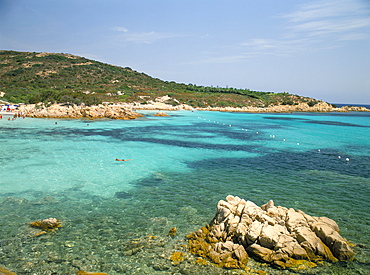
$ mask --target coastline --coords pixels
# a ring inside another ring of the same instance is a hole
[[[1,111],[0,110],[0,115],[14,115],[18,113],[16,112],[11,112],[3,111],[5,112]]]
[[[231,112],[261,113],[280,113],[303,112],[370,112],[370,110],[365,107],[357,106],[342,106],[339,108],[334,108],[332,105],[325,102],[320,102],[315,105],[310,107],[307,103],[301,103],[297,105],[278,105],[266,107],[255,107],[251,106],[245,107],[215,107],[195,108],[187,104],[183,104],[175,106],[171,105],[161,102],[154,102],[152,101],[147,104],[133,103],[126,103],[116,104],[119,106],[133,110],[147,110],[170,111],[188,110],[195,111],[208,111]]]
[[[121,103],[117,104],[107,103],[91,106],[84,106],[57,104],[53,104],[47,107],[43,104],[36,104],[22,105],[16,110],[12,112],[1,112],[2,115],[34,117],[37,118],[81,118],[94,119],[98,118],[119,119],[135,119],[144,116],[136,111],[139,110],[176,111],[184,110],[193,111],[208,111],[231,112],[260,113],[281,113],[304,112],[370,112],[366,107],[356,106],[343,106],[335,109],[332,105],[325,102],[318,102],[315,106],[310,106],[306,103],[302,103],[295,105],[279,105],[264,107],[255,107],[251,106],[238,108],[232,107],[217,107],[195,108],[189,105],[183,104],[175,106],[167,104],[163,102],[152,101],[147,104],[133,103]]]
[[[20,116],[24,116],[38,118],[82,118],[91,119],[102,118],[117,119],[121,119],[125,120],[138,118],[144,116],[136,112],[132,111],[132,109],[122,107],[122,106],[104,104],[92,106],[83,106],[71,105],[65,106],[65,104],[53,104],[47,107],[42,104],[32,104],[28,105],[21,105],[18,109],[16,115]]]

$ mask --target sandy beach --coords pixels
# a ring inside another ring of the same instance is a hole
[[[1,112],[0,110],[0,114],[3,115],[14,115],[18,113],[14,112]]]

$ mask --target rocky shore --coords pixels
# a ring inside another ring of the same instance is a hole
[[[233,112],[266,113],[279,113],[302,112],[370,112],[370,110],[364,107],[346,106],[339,108],[334,108],[331,104],[321,101],[313,106],[310,106],[306,103],[302,103],[295,105],[278,105],[266,107],[254,107],[252,106],[239,108],[229,107],[217,107],[195,108],[185,104],[173,106],[164,102],[159,97],[158,101],[150,101],[146,104],[132,103],[125,103],[115,104],[107,103],[94,106],[84,106],[56,104],[53,104],[48,107],[41,103],[39,104],[21,105],[18,109],[16,113],[30,117],[43,118],[86,118],[93,119],[98,118],[121,119],[134,119],[138,117],[144,116],[132,110],[159,110],[164,111],[193,110],[210,111]],[[163,115],[163,113],[158,114]]]
[[[364,107],[348,106],[344,106],[340,108],[335,108],[330,104],[322,101],[313,106],[310,106],[306,103],[300,103],[297,105],[279,105],[264,107],[251,107],[253,106],[247,107],[238,108],[226,107],[218,107],[196,108],[199,110],[215,111],[234,112],[240,112],[263,113],[279,113],[302,112],[370,112],[370,110]]]
[[[103,104],[95,106],[80,106],[74,105],[68,106],[64,106],[60,104],[54,104],[48,107],[42,104],[31,104],[29,105],[21,105],[17,110],[19,115],[23,115],[28,117],[43,118],[83,118],[94,119],[98,118],[121,119],[133,119],[144,116],[140,114],[122,106]]]
[[[217,212],[211,223],[195,232],[188,235],[190,252],[205,258],[218,265],[225,268],[244,268],[249,257],[271,264],[284,269],[301,269],[315,267],[317,262],[324,261],[334,262],[339,261],[349,261],[353,259],[354,253],[349,242],[339,234],[339,228],[336,222],[326,217],[317,217],[311,216],[301,211],[274,205],[272,200],[260,207],[250,201],[229,195],[225,200],[220,200],[217,206]]]
[[[132,103],[125,103],[121,104],[127,108],[139,110],[166,110],[170,111],[185,110],[217,111],[226,112],[239,112],[262,113],[279,113],[302,112],[370,112],[370,110],[364,107],[350,106],[344,106],[340,108],[336,108],[326,102],[320,101],[316,104],[314,106],[310,106],[306,103],[300,103],[296,105],[277,105],[265,107],[257,107],[251,106],[238,108],[234,107],[216,107],[194,108],[192,106],[184,104],[174,106],[169,104],[165,103],[162,98],[159,98],[154,101],[150,101],[146,104]]]

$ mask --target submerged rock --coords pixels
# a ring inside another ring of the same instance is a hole
[[[115,193],[115,198],[123,199],[127,199],[132,197],[133,195],[127,192],[123,191],[120,191]]]
[[[0,275],[16,275],[16,273],[10,271],[1,266],[0,267]]]
[[[177,232],[177,228],[175,226],[173,229],[172,227],[169,231],[168,235],[172,237],[174,237],[175,236]]]
[[[181,263],[183,261],[184,261],[185,254],[184,252],[180,252],[176,251],[178,252],[173,252],[169,258],[169,261],[170,259],[173,265],[177,265]]]
[[[30,226],[39,228],[45,231],[50,231],[55,230],[62,226],[59,220],[58,220],[54,218],[49,218],[47,219],[35,221],[30,223]]]
[[[225,200],[220,200],[217,206],[217,212],[210,224],[187,236],[189,243],[190,252],[208,259],[222,267],[229,268],[243,268],[248,259],[248,255],[257,260],[273,264],[283,268],[307,268],[315,266],[315,262],[325,260],[331,262],[352,260],[355,255],[347,240],[340,236],[338,226],[335,221],[325,217],[316,217],[308,215],[301,211],[274,205],[272,200],[260,207],[251,202],[229,195]]]
[[[159,112],[157,113],[152,116],[166,117],[169,115],[164,112]]]

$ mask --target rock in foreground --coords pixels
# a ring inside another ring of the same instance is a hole
[[[33,222],[30,223],[30,226],[36,227],[46,231],[53,230],[58,228],[62,226],[61,225],[60,221],[54,218],[47,218],[49,219],[40,220]]]
[[[257,260],[270,263],[283,268],[293,268],[300,264],[309,267],[315,266],[314,262],[325,260],[332,262],[353,260],[354,253],[347,240],[340,236],[338,226],[335,221],[325,217],[316,217],[308,215],[301,211],[274,205],[272,200],[263,206],[259,207],[252,202],[229,195],[225,200],[220,200],[217,206],[217,212],[210,224],[187,236],[191,253],[204,257],[225,268],[244,268],[249,256]]]

